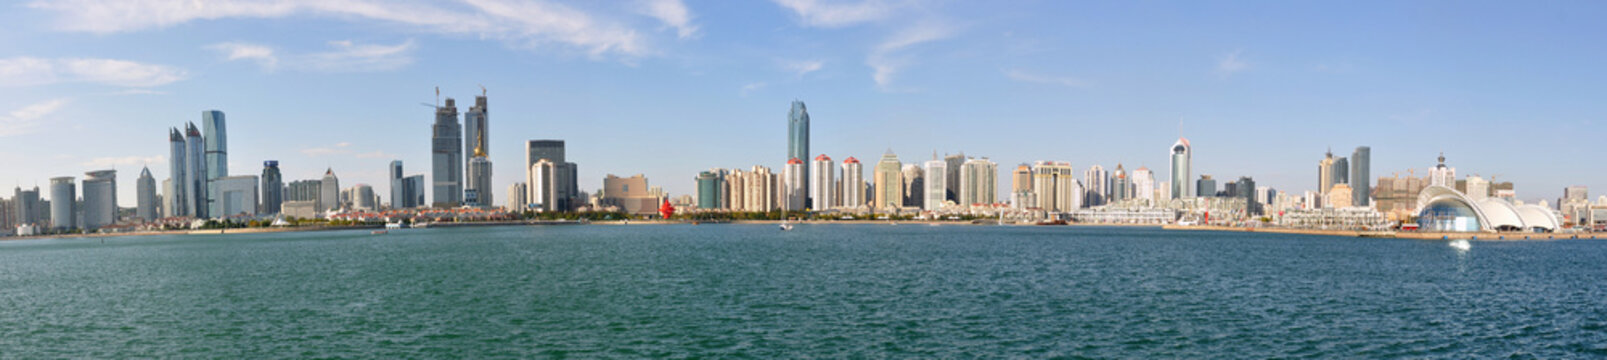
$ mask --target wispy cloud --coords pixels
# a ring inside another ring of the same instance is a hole
[[[871,0],[856,2],[843,2],[812,0],[773,0],[779,5],[793,12],[798,16],[800,22],[807,26],[831,28],[842,27],[881,20],[891,17],[899,8],[910,5],[912,1],[895,1]]]
[[[207,47],[223,54],[225,59],[229,61],[242,60],[250,60],[255,61],[265,69],[271,70],[277,67],[278,59],[273,48],[267,46],[255,44],[236,42],[226,42],[212,45]]]
[[[692,23],[693,14],[681,0],[640,0],[637,7],[642,14],[655,18],[665,25],[676,29],[678,38],[687,39],[695,36],[700,28]]]
[[[334,50],[323,52],[304,54],[281,54],[270,46],[239,42],[230,42],[215,44],[207,47],[219,52],[227,61],[248,60],[257,62],[265,71],[273,71],[279,68],[321,72],[365,72],[388,71],[402,68],[412,63],[411,51],[415,48],[414,41],[410,40],[394,45],[358,44],[345,40],[328,42]]]
[[[86,82],[127,87],[155,87],[182,80],[188,76],[186,71],[170,66],[146,64],[124,60],[92,58],[63,58],[51,59],[31,57],[14,57],[0,60],[0,86],[28,86],[45,85],[68,82]]]
[[[1242,50],[1237,50],[1219,57],[1216,68],[1216,72],[1221,76],[1226,77],[1236,73],[1248,70],[1251,65],[1241,58]]]
[[[899,54],[902,50],[921,44],[943,39],[952,35],[953,29],[935,22],[926,22],[903,29],[875,47],[867,57],[866,64],[873,69],[873,80],[883,91],[890,91],[894,75],[913,62],[910,58]]]
[[[335,155],[351,154],[353,151],[348,148],[352,145],[348,142],[341,142],[332,146],[324,147],[305,148],[299,151],[308,157],[319,157]]]
[[[100,157],[81,163],[82,167],[94,169],[103,169],[125,167],[133,167],[155,165],[159,168],[167,162],[165,156],[146,156]]]
[[[747,84],[740,88],[740,92],[741,96],[746,97],[750,93],[761,89],[767,86],[767,84],[763,82],[756,82]]]
[[[1031,83],[1059,85],[1069,87],[1086,87],[1091,84],[1080,79],[1068,77],[1057,77],[1031,73],[1017,69],[1011,69],[1004,72],[1007,78],[1017,81]]]
[[[464,6],[444,7],[417,1],[341,0],[220,0],[204,1],[152,0],[54,0],[30,2],[27,7],[58,13],[57,23],[58,29],[105,34],[162,28],[193,21],[235,18],[281,18],[304,15],[353,20],[368,20],[404,25],[420,31],[450,34],[464,34],[505,41],[515,46],[534,46],[553,44],[579,49],[593,56],[616,55],[631,57],[649,55],[648,45],[636,31],[617,23],[602,21],[587,13],[563,5],[541,0],[524,1],[504,0],[462,0]]]
[[[0,137],[28,134],[36,130],[44,119],[51,114],[56,112],[70,102],[65,98],[59,98],[38,103],[32,104],[10,112],[4,116],[0,116]]]
[[[818,60],[801,60],[797,61],[791,60],[780,60],[780,66],[787,71],[793,73],[800,78],[809,73],[822,69],[824,65],[824,61]]]

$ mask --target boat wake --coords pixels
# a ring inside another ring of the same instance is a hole
[[[1457,239],[1449,242],[1449,246],[1456,249],[1460,251],[1467,251],[1471,249],[1471,244],[1468,240],[1464,239]]]

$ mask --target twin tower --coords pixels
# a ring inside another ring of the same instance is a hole
[[[435,207],[454,207],[464,205],[489,208],[492,204],[492,164],[488,157],[488,128],[487,97],[483,94],[475,97],[475,105],[463,114],[463,124],[458,123],[458,112],[453,98],[446,98],[444,106],[436,106],[436,118],[432,128],[432,184],[433,196],[431,205]]]

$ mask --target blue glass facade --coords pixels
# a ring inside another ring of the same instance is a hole
[[[1421,230],[1427,231],[1450,232],[1476,232],[1482,230],[1482,225],[1475,210],[1467,204],[1454,199],[1442,199],[1432,202],[1423,208],[1418,215],[1418,224]]]

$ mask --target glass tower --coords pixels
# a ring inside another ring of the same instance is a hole
[[[795,100],[792,104],[788,116],[788,142],[787,159],[811,159],[809,148],[809,118],[804,102]],[[802,176],[804,183],[799,185],[808,190],[809,169],[805,166]],[[805,199],[805,207],[810,207],[810,199]]]
[[[444,106],[436,108],[435,121],[432,127],[432,173],[433,207],[455,207],[461,204],[463,192],[462,179],[464,172],[464,159],[462,155],[463,143],[461,126],[458,121],[458,115],[454,99],[447,98]]]
[[[1185,138],[1181,138],[1171,147],[1171,178],[1170,183],[1171,197],[1174,199],[1183,199],[1195,197],[1195,189],[1189,186],[1191,176],[1191,166],[1192,150],[1189,141]]]
[[[1370,176],[1370,147],[1366,146],[1360,146],[1355,149],[1351,158],[1351,169],[1350,173],[1353,201],[1353,206],[1366,207],[1370,206],[1370,202],[1371,188],[1370,184],[1372,180]]]

